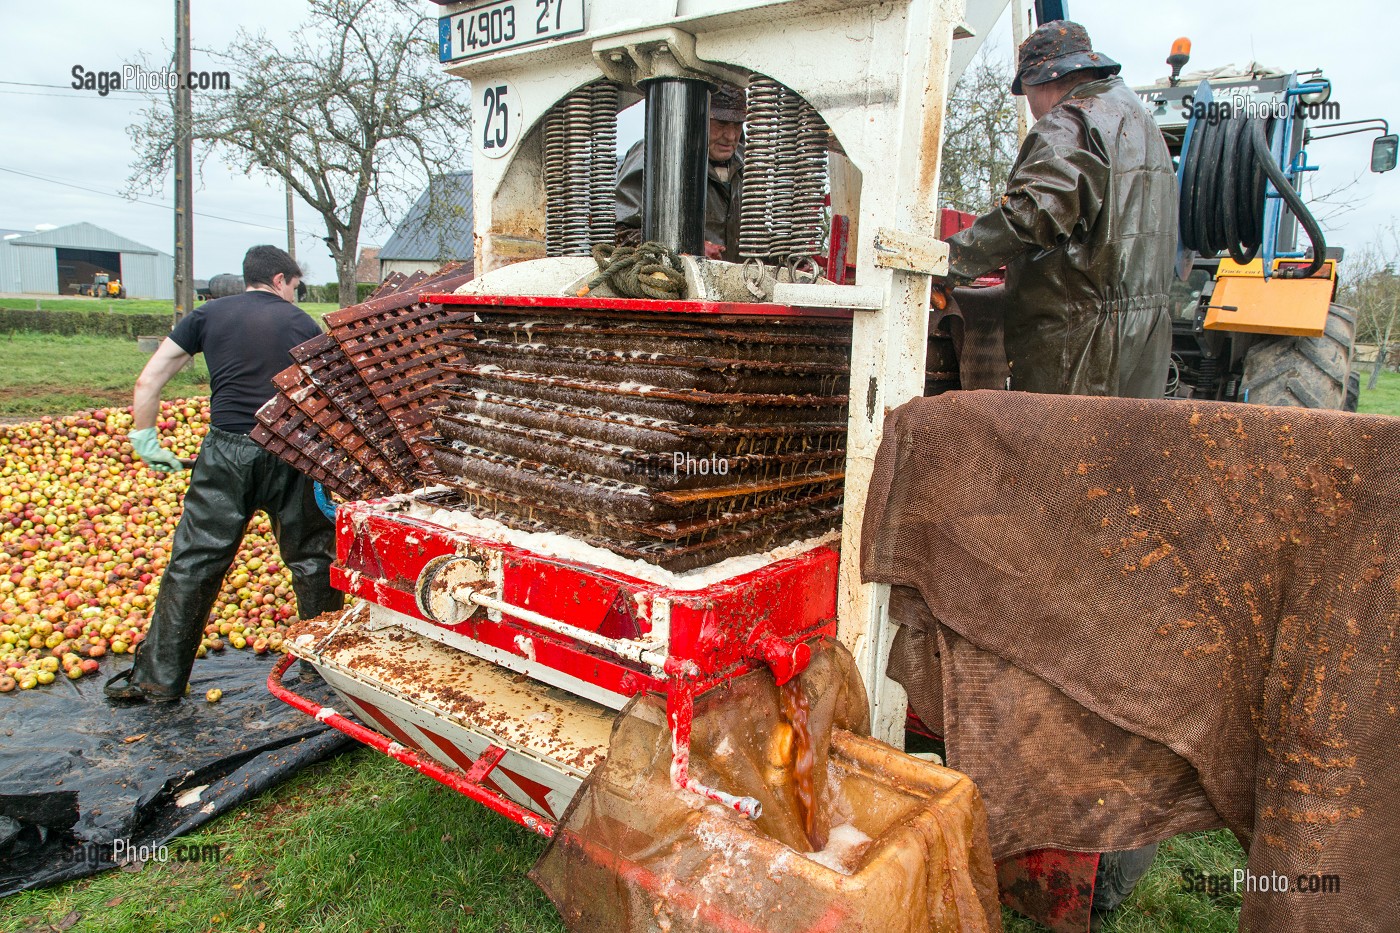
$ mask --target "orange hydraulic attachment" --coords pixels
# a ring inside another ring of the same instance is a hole
[[[1262,260],[1257,259],[1243,266],[1222,258],[1204,324],[1205,329],[1311,337],[1323,336],[1336,284],[1336,260],[1325,260],[1322,269],[1314,276],[1300,279],[1264,278]],[[1280,259],[1273,262],[1274,271],[1307,265],[1307,261]]]

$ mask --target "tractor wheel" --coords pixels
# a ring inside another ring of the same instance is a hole
[[[1281,336],[1259,339],[1246,351],[1240,396],[1242,401],[1256,404],[1342,410],[1346,404],[1356,323],[1354,311],[1334,303],[1330,308],[1324,335],[1316,338]]]
[[[1348,378],[1346,397],[1343,408],[1344,411],[1355,413],[1358,409],[1360,389],[1360,373],[1353,369]]]

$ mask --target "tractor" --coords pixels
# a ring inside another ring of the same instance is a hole
[[[1396,168],[1398,138],[1381,119],[1341,121],[1330,81],[1319,71],[1285,73],[1256,66],[1182,78],[1180,71],[1190,56],[1189,39],[1175,42],[1167,61],[1171,76],[1135,90],[1156,119],[1177,164],[1180,195],[1179,279],[1174,288],[1173,355],[1166,396],[1355,411],[1360,379],[1351,366],[1357,318],[1352,310],[1335,303],[1342,250],[1328,247],[1321,227],[1297,192],[1306,173],[1317,171],[1306,150],[1310,142],[1367,132],[1380,132],[1372,146],[1371,171],[1381,173]],[[1299,227],[1309,238],[1308,249],[1300,248]]]
[[[95,298],[116,298],[123,299],[127,297],[127,292],[125,287],[118,278],[114,278],[108,273],[95,273],[92,285],[79,285],[79,295],[89,295]]]

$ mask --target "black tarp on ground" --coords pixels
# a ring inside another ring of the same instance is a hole
[[[104,663],[102,671],[73,682],[61,677],[48,687],[0,696],[0,897],[81,877],[114,867],[115,843],[155,846],[188,832],[311,764],[345,747],[352,740],[273,698],[266,688],[267,675],[279,656],[234,650],[212,656],[195,664],[189,697],[177,704],[114,704],[102,695],[103,682],[128,662]],[[289,688],[328,705],[335,695],[320,677],[296,664],[285,678]],[[208,704],[203,697],[211,687],[224,691],[220,703]],[[190,790],[208,784],[196,797]]]

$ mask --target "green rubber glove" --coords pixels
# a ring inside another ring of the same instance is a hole
[[[160,445],[157,428],[151,427],[129,432],[128,439],[136,454],[151,468],[163,473],[177,472],[186,468],[175,455]]]

